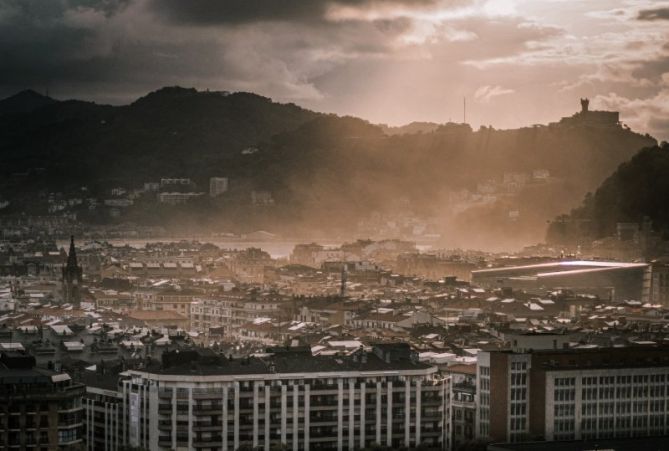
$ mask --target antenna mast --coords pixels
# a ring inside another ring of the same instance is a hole
[[[466,97],[463,97],[463,123],[466,123]]]

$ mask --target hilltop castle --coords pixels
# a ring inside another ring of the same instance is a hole
[[[590,102],[588,98],[580,98],[581,109],[582,110],[569,117],[562,118],[559,123],[562,125],[583,126],[606,127],[620,127],[619,112],[607,111],[593,111],[589,110],[589,104]]]

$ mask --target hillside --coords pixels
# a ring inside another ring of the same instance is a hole
[[[631,222],[640,223],[646,218],[651,220],[656,231],[669,232],[669,176],[669,146],[665,142],[661,147],[656,146],[643,149],[630,160],[620,165],[614,173],[604,181],[594,194],[588,193],[581,206],[572,210],[569,214],[561,215],[552,222],[548,229],[547,238],[548,242],[570,244],[607,237],[615,234],[617,222]]]
[[[382,128],[385,134],[390,135],[410,134],[421,133],[429,133],[434,131],[439,128],[440,124],[431,122],[412,122],[402,126],[390,126],[383,124],[379,124]]]
[[[245,93],[212,93],[180,88],[164,88],[146,96],[127,106],[115,107],[77,101],[55,102],[20,116],[0,117],[0,155],[5,163],[0,170],[3,179],[15,173],[33,172],[40,167],[41,180],[35,188],[66,191],[85,185],[96,191],[118,184],[125,185],[175,176],[201,178],[219,174],[218,170],[235,171],[244,164],[241,157],[242,150],[281,132],[293,129],[318,115],[293,105],[282,105],[257,95]]]
[[[78,101],[52,102],[24,113],[0,116],[0,195],[12,201],[13,207],[3,210],[7,214],[28,210],[49,192],[81,196],[80,187],[87,187],[86,196],[108,197],[111,187],[141,188],[145,182],[155,182],[164,177],[191,177],[200,191],[208,191],[208,177],[221,176],[230,178],[230,191],[216,201],[206,198],[179,208],[155,205],[155,198],[138,199],[118,220],[182,224],[228,230],[263,228],[286,232],[358,233],[363,222],[368,234],[406,214],[424,218],[445,237],[444,245],[499,247],[516,247],[543,240],[546,221],[578,204],[585,193],[596,188],[617,166],[656,141],[614,124],[603,127],[573,122],[501,131],[484,127],[474,132],[467,124],[444,124],[431,131],[389,134],[387,129],[356,118],[321,114],[247,93],[202,92],[177,87],[158,90],[126,106],[108,106]],[[254,190],[271,193],[272,203],[261,208],[250,204]],[[96,210],[79,211],[79,219],[101,221],[110,219]],[[542,174],[537,182],[532,174]]]
[[[32,90],[25,90],[0,101],[0,116],[5,115],[22,114],[31,112],[42,107],[56,102],[54,99],[40,94]]]

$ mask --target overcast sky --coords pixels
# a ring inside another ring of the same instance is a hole
[[[358,116],[372,121],[396,125],[417,120],[442,122],[462,120],[463,97],[467,97],[467,120],[476,127],[482,124],[505,128],[552,121],[578,110],[580,97],[591,97],[593,108],[621,110],[621,119],[635,129],[669,140],[669,2],[620,0],[0,0],[0,97],[22,89],[49,90],[55,98],[79,98],[114,104],[127,103],[164,85],[177,85],[215,90],[250,91],[317,110]]]

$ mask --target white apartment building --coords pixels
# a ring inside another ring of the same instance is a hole
[[[440,375],[435,367],[420,363],[406,344],[375,345],[372,352],[359,351],[350,356],[312,356],[308,349],[302,351],[279,349],[274,352],[240,360],[229,360],[211,353],[191,351],[173,354],[159,366],[120,373],[122,408],[119,446],[132,446],[152,450],[234,450],[251,447],[268,450],[281,446],[294,450],[359,449],[378,444],[393,447],[425,445],[440,449],[445,442],[446,402],[448,379]]]

